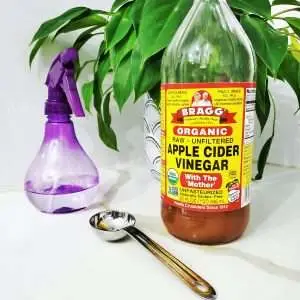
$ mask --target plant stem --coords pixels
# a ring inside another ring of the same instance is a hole
[[[103,32],[100,32],[92,34],[94,36],[99,35],[103,35],[105,33]]]
[[[110,87],[103,93],[103,97],[104,97],[109,93],[113,91],[113,87],[112,86]]]
[[[270,19],[271,20],[279,20],[286,21],[285,18],[272,16]]]
[[[269,98],[270,98],[274,113],[274,116],[272,130],[272,134],[268,139],[266,143],[263,148],[259,158],[258,165],[258,174],[256,175],[254,180],[261,180],[263,177],[265,170],[266,166],[268,163],[268,159],[270,155],[271,148],[273,144],[275,136],[276,122],[277,116],[275,102],[273,97],[268,88],[267,91],[268,95],[269,93]],[[264,154],[263,152],[264,150]]]
[[[84,63],[80,68],[78,72],[76,80],[77,79],[80,77],[80,76],[82,72],[88,64],[96,62],[96,61],[94,58],[93,60],[89,60],[85,62]]]
[[[272,18],[275,18],[283,14],[297,10],[296,9],[296,7],[292,8],[290,8],[277,13],[272,16]]]
[[[274,138],[275,136],[275,129],[277,116],[276,107],[275,100],[273,96],[268,89],[269,97],[271,98],[272,106],[273,104],[274,114],[273,126],[272,131],[273,129],[272,136],[270,137]]]

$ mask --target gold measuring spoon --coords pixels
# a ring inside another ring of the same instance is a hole
[[[216,299],[217,295],[215,289],[205,280],[184,264],[161,246],[154,241],[141,231],[135,227],[136,220],[134,216],[125,212],[113,211],[105,211],[96,214],[90,218],[90,224],[100,235],[105,241],[111,242],[121,240],[128,236],[139,242],[174,273],[197,294],[204,299]]]

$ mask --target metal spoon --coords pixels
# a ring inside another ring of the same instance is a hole
[[[141,244],[147,249],[183,281],[195,292],[204,299],[216,299],[216,293],[213,287],[205,280],[189,268],[161,246],[151,239],[137,228],[135,226],[136,220],[134,216],[125,212],[113,211],[105,211],[96,214],[90,218],[90,224],[101,236],[104,240],[112,242],[121,240],[128,236],[130,236]]]

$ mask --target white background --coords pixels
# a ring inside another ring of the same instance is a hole
[[[0,192],[11,190],[22,190],[23,181],[26,170],[34,157],[40,145],[43,135],[45,119],[43,115],[44,102],[47,95],[47,90],[44,83],[49,64],[55,53],[63,47],[72,45],[71,41],[73,40],[71,36],[62,36],[59,40],[58,46],[47,47],[47,52],[43,51],[38,57],[31,70],[28,65],[29,47],[30,40],[40,24],[44,21],[55,16],[72,7],[80,5],[101,9],[108,9],[113,1],[107,0],[76,1],[72,0],[53,0],[49,1],[31,0],[24,1],[16,0],[5,1],[0,20],[1,36],[0,58],[1,62],[1,72],[0,89],[1,93],[0,126],[1,153],[0,158]],[[75,121],[79,139],[84,147],[93,158],[98,166],[114,169],[127,161],[144,160],[143,143],[143,106],[141,102],[137,105],[128,105],[121,116],[114,105],[114,127],[117,131],[120,144],[120,153],[115,153],[102,145],[97,136],[96,122],[93,116],[89,116],[85,119]],[[283,85],[276,83],[276,87],[272,88],[278,107],[278,120],[276,139],[271,155],[270,162],[288,165],[300,165],[300,137],[299,118],[293,115],[297,108],[297,101],[292,91]],[[84,57],[92,57],[96,54],[97,40],[84,48],[85,50]],[[88,80],[88,75],[84,78]]]

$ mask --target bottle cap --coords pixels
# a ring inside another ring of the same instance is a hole
[[[76,83],[75,76],[75,63],[79,58],[77,50],[73,48],[68,48],[59,54],[54,60],[51,66],[47,77],[46,84],[48,87],[48,98],[45,109],[45,114],[47,115],[55,113],[62,114],[73,114],[78,117],[84,117],[85,115],[81,102]]]

